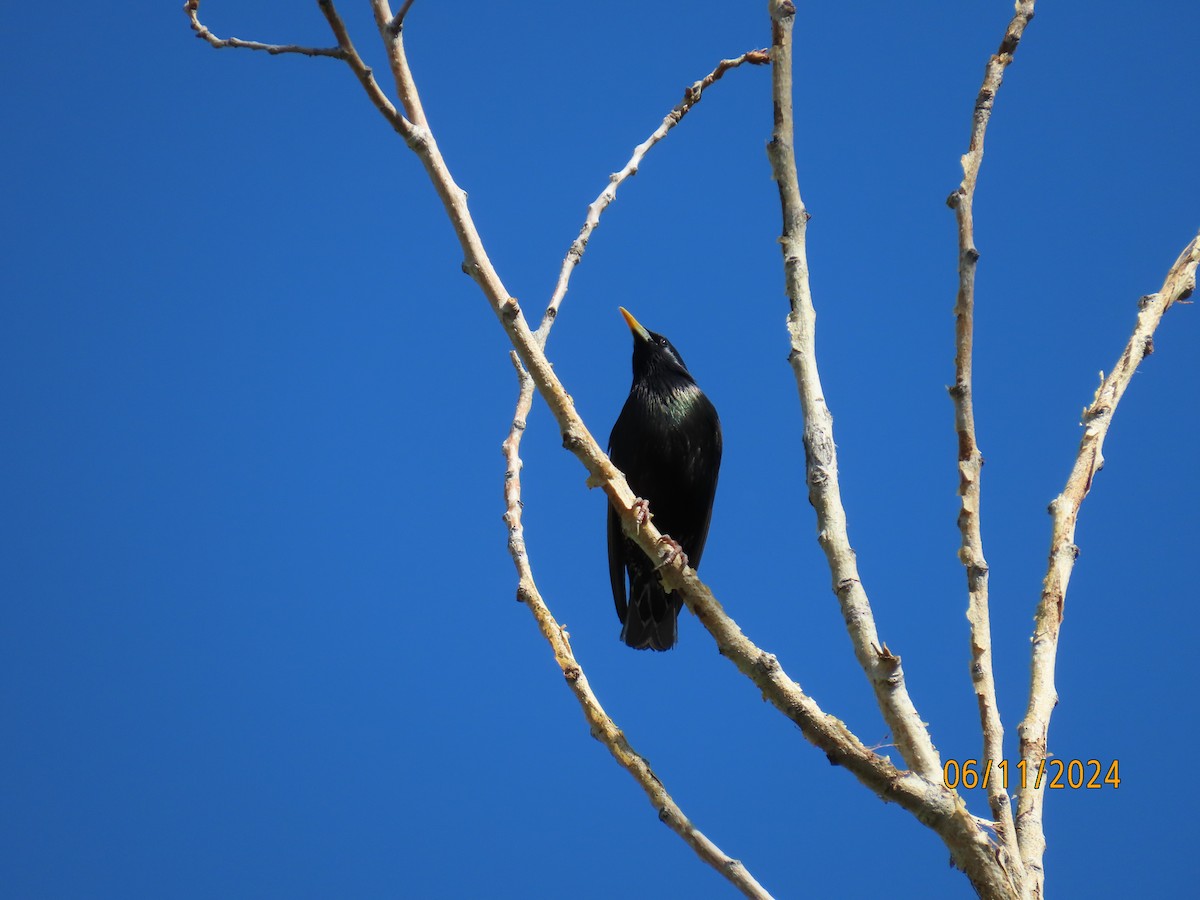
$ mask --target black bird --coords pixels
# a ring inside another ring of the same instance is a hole
[[[609,438],[609,456],[624,473],[635,495],[648,502],[655,527],[675,542],[693,568],[699,565],[709,528],[722,451],[722,437],[717,411],[692,378],[677,350],[664,336],[646,330],[625,308],[619,309],[633,333],[633,380],[630,393]],[[677,594],[668,595],[659,581],[655,565],[635,543],[624,535],[616,511],[608,508],[608,551],[611,585],[625,643],[636,649],[669,650],[677,641],[677,618],[683,602]],[[626,594],[626,572],[630,581]]]

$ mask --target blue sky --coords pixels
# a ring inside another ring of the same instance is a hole
[[[0,879],[11,897],[727,897],[733,892],[658,821],[638,788],[593,739],[516,590],[502,523],[502,442],[516,396],[504,335],[460,265],[461,253],[423,171],[337,62],[208,49],[172,1],[64,18],[55,6],[7,4],[0,102],[8,126],[0,342],[0,588],[6,625],[0,632]],[[970,685],[951,402],[955,235],[945,197],[956,185],[981,71],[1011,15],[1011,3],[971,0],[920,17],[898,3],[801,4],[797,27],[797,138],[826,396],[833,411],[852,539],[883,638],[903,657],[912,695],[945,759],[977,757],[981,741]],[[998,99],[976,202],[979,265],[976,390],[998,687],[1012,755],[1028,688],[1028,641],[1049,541],[1048,501],[1061,489],[1078,442],[1078,415],[1129,336],[1139,295],[1152,292],[1200,223],[1194,4],[1049,3],[1032,23]],[[549,344],[552,360],[594,433],[604,439],[628,391],[630,342],[619,304],[674,342],[723,416],[726,457],[702,574],[746,632],[870,745],[889,740],[841,623],[805,494],[798,403],[787,356],[777,202],[764,151],[772,120],[767,69],[730,72],[624,187],[594,236]],[[1196,626],[1198,312],[1172,308],[1114,421],[1103,471],[1084,507],[1060,653],[1051,749],[1060,758],[1120,760],[1120,789],[1055,792],[1047,802],[1047,889],[1061,897],[1179,896],[1191,889],[1195,810],[1185,786],[1198,723],[1191,683]],[[937,837],[833,767],[732,668],[686,612],[677,651],[651,656],[622,646],[605,573],[604,506],[538,401],[523,445],[527,536],[539,584],[606,707],[696,824],[778,896],[970,896]],[[429,117],[507,287],[531,310],[543,304],[588,204],[692,82],[723,58],[770,42],[764,4],[439,4],[420,0],[409,17],[408,46]],[[283,42],[330,44],[315,4],[207,2],[204,17],[217,34]],[[386,73],[363,2],[342,11],[377,71]]]

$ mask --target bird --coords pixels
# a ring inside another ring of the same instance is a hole
[[[668,561],[680,552],[694,569],[699,566],[709,530],[722,453],[722,434],[717,410],[694,381],[681,356],[668,339],[643,327],[623,306],[620,311],[633,335],[632,383],[629,395],[612,429],[608,446],[610,460],[624,473],[632,490],[665,538]],[[618,616],[622,624],[620,637],[630,648],[666,651],[677,642],[677,620],[683,602],[677,593],[668,595],[659,580],[656,565],[623,531],[617,511],[610,506],[606,523],[610,580]]]

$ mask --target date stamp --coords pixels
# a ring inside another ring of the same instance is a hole
[[[1101,789],[1105,787],[1116,789],[1120,787],[1119,760],[1114,759],[1106,765],[1098,759],[1080,760],[1045,759],[1036,765],[1031,765],[1023,759],[1011,764],[1008,759],[999,761],[970,759],[962,761],[948,759],[943,766],[943,784],[949,789],[965,788],[969,790],[979,787],[986,789],[997,783],[1005,791],[1011,787],[1022,791],[1032,784],[1033,789]]]

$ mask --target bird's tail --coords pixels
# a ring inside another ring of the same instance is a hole
[[[666,593],[655,577],[651,576],[652,581],[631,584],[629,604],[621,632],[621,639],[629,646],[635,649],[648,649],[663,651],[671,649],[677,641],[677,620],[682,603]]]

